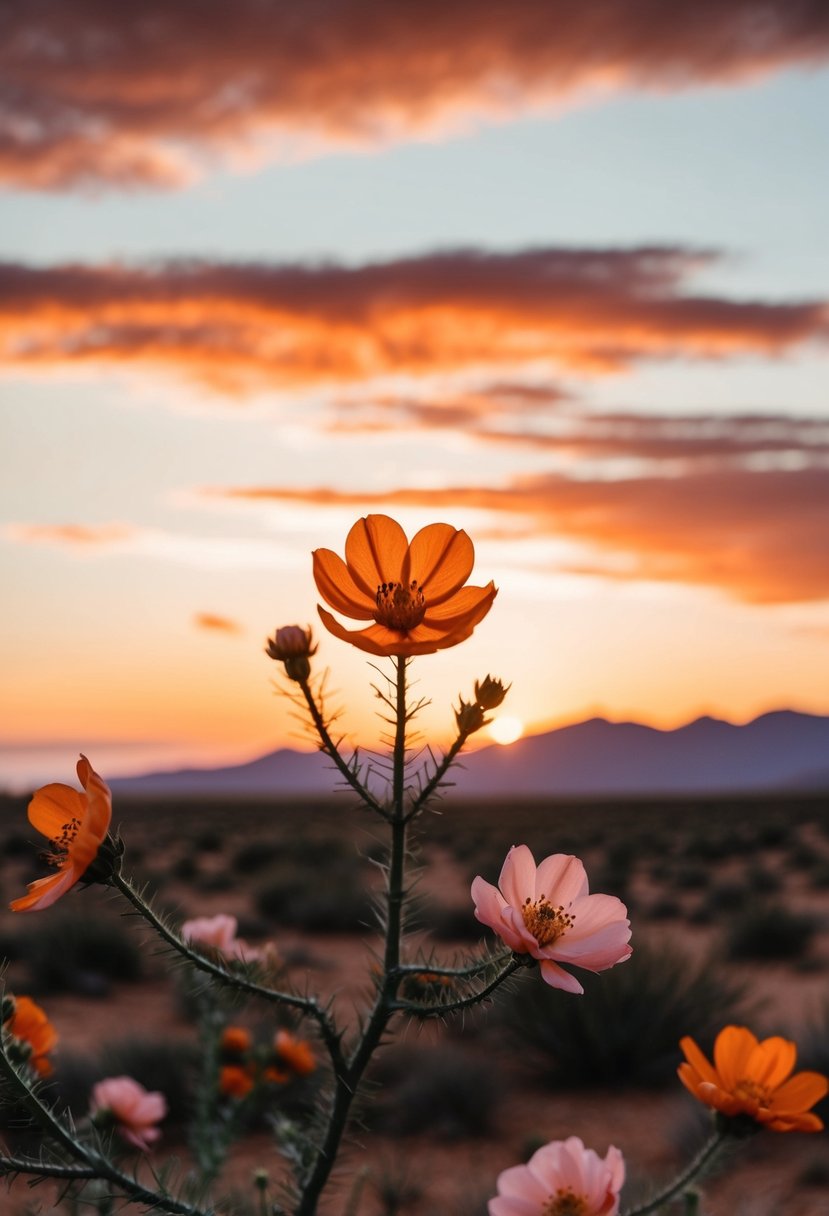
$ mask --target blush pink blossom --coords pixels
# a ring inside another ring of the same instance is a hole
[[[497,1179],[498,1195],[488,1202],[489,1216],[617,1216],[619,1209],[619,1194],[625,1178],[625,1168],[622,1153],[611,1145],[604,1160],[592,1149],[586,1149],[580,1138],[573,1136],[566,1140],[551,1142],[535,1152],[526,1165],[512,1167],[502,1172]]]
[[[144,1152],[162,1135],[156,1124],[167,1115],[167,1105],[164,1095],[157,1091],[149,1092],[138,1082],[126,1075],[102,1080],[93,1087],[90,1108],[90,1115],[109,1115],[115,1122],[120,1135],[131,1144]]]
[[[206,946],[215,949],[226,958],[244,962],[258,962],[272,957],[273,949],[267,947],[260,949],[252,946],[236,936],[238,924],[236,917],[224,914],[219,914],[213,917],[200,917],[185,921],[181,929],[182,938],[191,945]]]
[[[525,845],[511,847],[504,863],[497,888],[479,876],[475,878],[471,889],[477,919],[494,930],[515,953],[529,955],[539,961],[543,979],[552,986],[574,993],[583,993],[582,985],[558,963],[573,964],[597,973],[630,957],[630,926],[625,905],[615,896],[588,893],[588,881],[582,862],[574,856],[556,854],[545,858],[537,868],[531,850]]]

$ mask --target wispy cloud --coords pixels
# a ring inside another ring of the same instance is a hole
[[[642,359],[721,358],[751,354],[778,357],[804,342],[829,338],[829,309],[825,301],[771,302],[692,293],[688,283],[695,269],[715,261],[719,255],[676,245],[619,249],[537,248],[511,253],[459,250],[346,267],[333,264],[232,264],[176,261],[141,267],[120,265],[33,267],[11,263],[0,266],[0,366],[8,370],[73,365],[156,365],[189,374],[225,392],[240,393],[269,386],[299,386],[362,381],[389,374],[420,375],[486,369],[495,376],[519,366],[542,364],[592,375],[621,370]]]
[[[477,120],[499,119],[622,88],[665,92],[715,84],[737,84],[789,66],[813,66],[829,58],[829,17],[824,4],[800,0],[682,0],[660,5],[648,0],[593,0],[587,5],[561,0],[525,0],[509,7],[497,0],[455,0],[450,4],[378,0],[324,0],[303,6],[272,0],[235,0],[230,18],[224,0],[145,0],[133,6],[92,0],[4,0],[0,42],[0,180],[25,188],[50,189],[101,184],[159,187],[179,185],[217,160],[296,154],[311,147],[369,146],[456,129]]]
[[[671,473],[620,478],[566,476],[554,473],[517,478],[500,486],[455,485],[440,489],[403,488],[376,494],[338,492],[329,488],[302,491],[276,487],[230,488],[220,492],[234,499],[314,503],[321,506],[351,505],[359,512],[409,506],[450,517],[453,510],[477,509],[524,524],[527,535],[573,541],[585,546],[585,559],[566,568],[572,572],[687,583],[718,588],[744,601],[761,604],[817,600],[829,597],[829,549],[826,544],[826,520],[829,516],[829,468],[819,467],[754,469],[742,467],[715,470],[692,467],[680,477]]]
[[[207,631],[235,635],[243,634],[244,629],[238,622],[230,618],[212,613],[202,612],[195,615],[193,622],[197,629]]]

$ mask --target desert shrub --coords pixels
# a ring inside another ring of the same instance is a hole
[[[377,920],[372,901],[355,875],[353,865],[345,868],[336,865],[328,872],[324,883],[309,880],[307,876],[291,868],[283,867],[269,876],[255,894],[255,907],[259,915],[287,927],[292,927],[312,932],[356,932],[375,925]]]
[[[798,1067],[819,1072],[829,1076],[829,999],[828,997],[812,1016],[804,1030],[798,1034],[799,1051],[798,1056]],[[823,1118],[825,1124],[829,1119],[829,1095],[813,1109]]]
[[[730,881],[724,881],[716,884],[710,889],[704,902],[706,907],[712,918],[716,919],[719,914],[725,912],[730,913],[741,910],[745,905],[750,896],[750,890],[744,882]]]
[[[224,845],[224,840],[221,834],[215,830],[207,829],[196,836],[193,842],[193,847],[196,851],[203,852],[222,852]]]
[[[757,826],[755,839],[760,847],[773,848],[784,846],[791,837],[792,828],[785,820],[772,819],[762,823]]]
[[[819,890],[829,888],[829,860],[821,860],[819,864],[815,866],[812,872],[810,881],[813,888]]]
[[[233,869],[240,874],[248,874],[260,872],[278,860],[281,855],[279,845],[273,841],[252,841],[242,846],[235,854],[231,863]]]
[[[735,829],[716,831],[707,829],[689,838],[686,843],[684,855],[695,860],[713,862],[723,861],[736,856],[744,856],[749,843],[745,835]]]
[[[174,862],[170,869],[171,876],[181,881],[188,882],[192,882],[199,875],[199,867],[196,858],[189,854],[185,854]]]
[[[682,905],[673,896],[664,896],[654,901],[646,910],[646,914],[653,920],[664,920],[677,919],[683,915]]]
[[[694,864],[686,864],[677,867],[670,879],[672,884],[682,890],[697,890],[707,888],[710,877],[710,870],[702,865]]]
[[[788,864],[794,869],[803,871],[812,869],[819,864],[822,859],[821,855],[812,846],[805,842],[799,840],[790,848],[788,856]]]
[[[777,892],[780,888],[781,884],[779,876],[771,870],[763,866],[755,865],[748,871],[747,880],[752,891],[757,894],[769,894]]]
[[[501,1016],[539,1079],[556,1086],[655,1086],[672,1081],[681,1058],[678,1045],[681,1036],[690,1034],[706,1049],[722,1026],[743,1016],[744,985],[709,961],[695,962],[671,940],[657,947],[637,944],[629,961],[600,975],[578,973],[586,991],[583,1000],[550,988],[539,978],[516,985],[504,998]]]
[[[428,1132],[440,1138],[457,1139],[488,1135],[492,1129],[494,1112],[500,1100],[501,1085],[492,1058],[477,1057],[457,1046],[418,1047],[405,1045],[391,1049],[377,1059],[371,1073],[371,1080],[378,1088],[362,1115],[371,1128],[394,1135],[405,1135]]]
[[[88,995],[106,995],[110,982],[129,982],[138,980],[142,973],[141,956],[135,938],[119,919],[100,912],[96,914],[71,914],[50,918],[48,923],[29,923],[20,934],[18,957],[25,959],[29,974],[29,989],[36,994],[60,991],[82,992]]]
[[[806,953],[816,929],[816,922],[811,916],[791,912],[783,904],[770,904],[754,903],[732,918],[726,931],[726,950],[731,959],[767,961],[799,959]]]

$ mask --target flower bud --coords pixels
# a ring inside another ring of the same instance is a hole
[[[310,627],[304,629],[297,625],[278,627],[273,638],[268,639],[266,652],[273,660],[284,662],[286,673],[290,679],[300,683],[306,681],[310,674],[310,657],[316,653],[318,646],[312,646],[312,632]]]
[[[502,704],[511,686],[504,686],[500,679],[492,677],[488,674],[483,681],[476,681],[474,689],[475,693],[475,703],[482,709],[487,711],[495,709]]]
[[[460,697],[460,704],[455,713],[458,730],[462,735],[468,735],[480,729],[486,722],[483,710],[479,704],[474,703],[468,704]]]
[[[14,1017],[16,1009],[16,1003],[13,996],[9,995],[5,995],[0,1002],[0,1025],[4,1025],[8,1021]]]

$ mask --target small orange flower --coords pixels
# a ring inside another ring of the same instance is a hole
[[[829,1080],[819,1073],[804,1071],[791,1076],[797,1055],[796,1044],[776,1035],[760,1042],[747,1028],[729,1025],[718,1034],[714,1047],[714,1062],[713,1066],[690,1037],[684,1037],[679,1044],[688,1061],[679,1065],[678,1074],[682,1082],[697,1099],[728,1117],[745,1116],[774,1131],[821,1131],[824,1123],[809,1109],[829,1092]]]
[[[80,880],[94,861],[109,829],[112,811],[111,793],[109,787],[93,769],[85,756],[81,755],[77,765],[77,774],[85,792],[81,793],[69,786],[57,782],[37,790],[28,806],[28,818],[33,827],[51,841],[52,851],[44,857],[57,871],[28,885],[28,894],[12,902],[10,906],[12,911],[28,911],[50,906]]]
[[[237,1065],[225,1065],[220,1069],[219,1078],[219,1091],[222,1096],[240,1099],[246,1097],[254,1087],[254,1079],[249,1070]]]
[[[362,630],[347,630],[322,605],[317,607],[325,627],[339,638],[377,656],[408,656],[432,653],[457,644],[469,637],[489,610],[497,592],[492,581],[485,587],[464,586],[474,564],[474,547],[466,533],[442,522],[422,528],[409,544],[401,526],[387,515],[369,515],[352,526],[345,543],[345,561],[328,549],[317,549],[313,555],[313,573],[319,592],[333,609],[352,619],[375,622]]]
[[[52,1066],[47,1056],[57,1042],[57,1033],[43,1010],[27,996],[19,996],[14,999],[15,1007],[14,1012],[3,1028],[13,1037],[28,1045],[31,1050],[29,1063],[40,1076],[47,1076],[52,1072]]]
[[[317,1064],[313,1050],[307,1041],[298,1038],[284,1028],[277,1031],[274,1040],[274,1049],[278,1058],[278,1063],[295,1074],[302,1076],[309,1075],[316,1070]]]
[[[236,1026],[227,1026],[224,1030],[221,1037],[221,1050],[230,1055],[244,1055],[251,1047],[251,1035],[245,1028]]]

